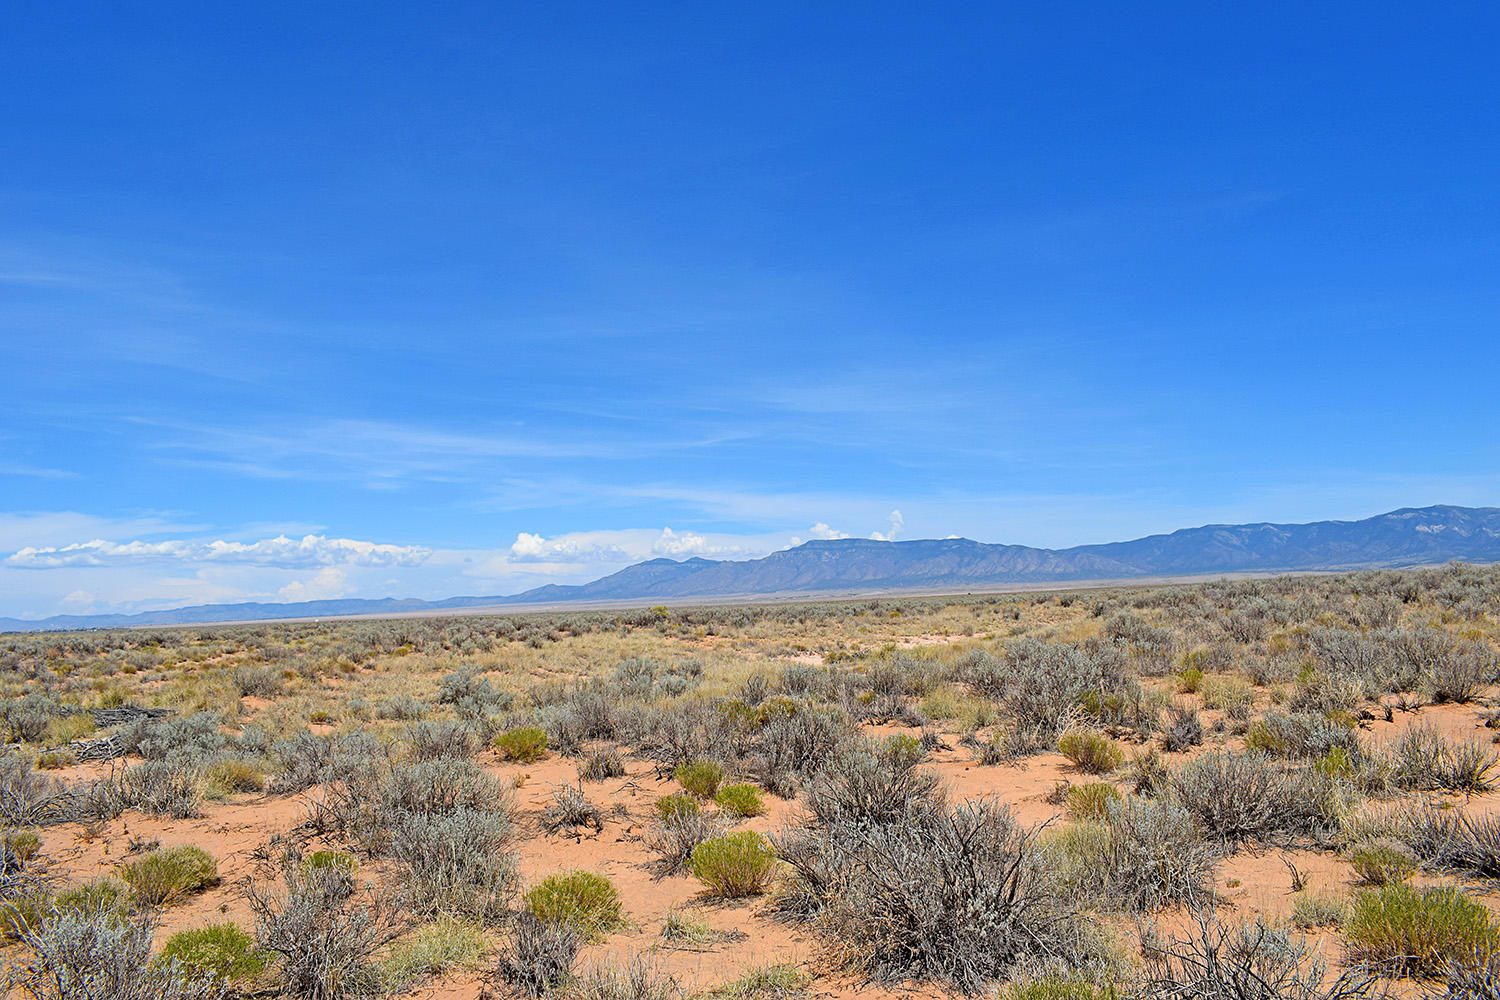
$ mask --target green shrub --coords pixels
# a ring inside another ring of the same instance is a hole
[[[1114,786],[1104,782],[1092,782],[1087,784],[1074,786],[1068,789],[1066,799],[1066,809],[1069,817],[1075,820],[1091,820],[1102,821],[1107,818],[1110,804],[1122,801],[1122,795]]]
[[[1345,930],[1351,957],[1368,962],[1392,975],[1426,977],[1442,976],[1451,964],[1458,967],[1485,962],[1500,945],[1500,931],[1491,920],[1486,908],[1452,887],[1440,887],[1418,890],[1405,885],[1393,884],[1358,894]]]
[[[271,953],[256,949],[253,938],[234,923],[222,923],[175,933],[163,947],[160,956],[161,961],[175,959],[191,968],[208,974],[220,980],[236,980],[254,977],[264,971],[272,957]]]
[[[694,848],[688,867],[691,873],[703,883],[713,895],[723,898],[737,898],[761,894],[765,889],[776,866],[776,855],[769,842],[757,832],[741,831],[705,841]]]
[[[724,769],[716,761],[699,761],[681,764],[674,770],[674,778],[689,792],[703,799],[710,799],[714,797],[724,777]]]
[[[689,795],[676,793],[661,797],[657,800],[656,805],[660,818],[664,823],[698,815],[700,811],[698,800]]]
[[[743,783],[728,785],[720,788],[714,799],[721,809],[736,816],[747,817],[759,816],[766,811],[759,788],[753,784]]]
[[[1177,673],[1178,683],[1177,688],[1179,692],[1185,694],[1194,693],[1198,691],[1204,676],[1203,672],[1196,668],[1189,667]]]
[[[542,729],[535,727],[524,727],[511,730],[495,737],[494,745],[504,760],[528,763],[538,761],[546,754],[548,744],[547,735]]]
[[[120,865],[116,871],[142,903],[149,905],[165,905],[179,900],[188,895],[218,883],[217,866],[213,857],[199,848],[192,846],[155,850],[134,861]]]
[[[308,853],[302,860],[302,867],[304,874],[324,869],[337,869],[351,874],[358,869],[358,860],[347,852],[335,850],[319,850]]]
[[[1063,733],[1058,742],[1058,750],[1077,767],[1089,773],[1101,774],[1110,772],[1121,765],[1126,757],[1120,746],[1102,733],[1095,730],[1082,730],[1076,729]]]
[[[1118,995],[1114,987],[1100,986],[1085,978],[1053,975],[1038,979],[1008,984],[999,991],[997,1000],[1114,1000]]]
[[[541,922],[574,926],[585,937],[597,939],[617,927],[624,919],[618,892],[608,878],[587,871],[575,870],[547,877],[526,893],[524,901],[527,910]]]
[[[1414,852],[1405,844],[1393,838],[1385,837],[1361,841],[1350,848],[1349,860],[1356,873],[1367,882],[1376,885],[1383,885],[1405,882],[1417,868],[1417,859]]]

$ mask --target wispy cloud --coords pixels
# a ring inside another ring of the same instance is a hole
[[[25,569],[48,569],[168,563],[193,564],[234,564],[289,568],[342,565],[395,567],[420,565],[432,554],[430,549],[308,534],[299,540],[283,536],[248,543],[220,539],[117,542],[99,539],[59,546],[25,546],[4,559],[4,566]]]

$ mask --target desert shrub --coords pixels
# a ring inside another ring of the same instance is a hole
[[[372,962],[372,955],[394,935],[395,922],[383,898],[358,890],[350,872],[334,865],[305,870],[299,858],[291,857],[282,866],[283,887],[277,892],[253,882],[246,884],[246,897],[256,918],[255,934],[258,947],[281,957],[275,969],[282,995],[297,1000],[340,1000],[367,995],[379,990],[379,974]]]
[[[201,768],[184,755],[175,755],[168,759],[150,759],[126,769],[120,779],[118,789],[120,804],[126,808],[134,808],[150,814],[182,819],[200,816],[203,793],[203,774]]]
[[[1312,1000],[1350,1000],[1368,995],[1373,984],[1372,976],[1353,968],[1332,979],[1315,949],[1262,922],[1232,926],[1220,922],[1210,909],[1196,912],[1197,929],[1189,936],[1162,940],[1152,932],[1143,943],[1144,961],[1142,983],[1136,995],[1145,1000]]]
[[[451,705],[459,716],[466,719],[479,719],[492,712],[507,711],[514,699],[509,692],[496,690],[485,677],[475,670],[466,668],[444,676],[440,682],[437,703]]]
[[[334,739],[315,735],[304,729],[291,738],[273,741],[270,746],[270,755],[274,762],[275,770],[268,784],[268,789],[275,794],[288,794],[302,791],[324,780],[326,770],[335,751]]]
[[[524,898],[525,908],[532,916],[545,923],[564,923],[574,926],[585,939],[598,939],[618,927],[624,918],[618,892],[608,878],[591,872],[575,870],[549,876],[528,890]]]
[[[445,813],[463,808],[490,811],[509,808],[510,795],[497,779],[469,759],[439,758],[395,769],[391,776],[391,805],[398,810],[422,814]]]
[[[225,995],[225,987],[211,977],[171,958],[152,962],[151,949],[154,927],[149,921],[123,919],[116,912],[85,908],[58,913],[49,919],[29,924],[20,934],[31,951],[33,957],[9,970],[7,985],[33,1000],[218,1000]]]
[[[1252,723],[1246,732],[1245,741],[1248,748],[1268,755],[1310,759],[1325,757],[1331,751],[1337,749],[1356,757],[1360,755],[1359,741],[1355,731],[1321,716],[1304,713],[1285,713],[1273,710],[1267,712],[1263,718]]]
[[[426,713],[426,708],[420,701],[409,695],[400,695],[381,702],[375,707],[375,714],[378,719],[398,721],[413,721],[422,719]]]
[[[1225,751],[1210,751],[1182,765],[1172,775],[1171,792],[1212,838],[1233,843],[1253,838],[1264,840],[1311,832],[1320,822],[1318,799],[1298,774],[1256,753],[1236,754]]]
[[[543,919],[526,910],[516,917],[510,937],[498,960],[497,976],[523,995],[535,998],[542,997],[569,979],[584,936],[572,922]]]
[[[1355,844],[1349,849],[1349,860],[1356,873],[1366,882],[1376,885],[1405,882],[1417,867],[1417,857],[1410,847],[1396,839],[1387,837],[1368,839]]]
[[[658,822],[654,823],[644,837],[646,845],[655,855],[652,867],[657,877],[672,875],[686,869],[693,852],[698,845],[719,835],[723,830],[725,825],[721,817],[703,814],[696,809],[697,802],[686,796],[664,798],[681,798],[693,802],[693,810],[681,809],[662,813]]]
[[[1393,782],[1399,788],[1410,790],[1445,790],[1469,792],[1485,792],[1494,788],[1500,760],[1492,749],[1477,743],[1456,743],[1445,739],[1428,725],[1414,725],[1405,731],[1392,748]]]
[[[1481,688],[1495,680],[1496,666],[1494,654],[1480,643],[1466,643],[1460,647],[1456,645],[1445,654],[1435,658],[1427,670],[1432,699],[1436,702],[1452,702],[1465,703],[1471,701]]]
[[[1008,809],[992,801],[976,801],[950,809],[934,803],[882,823],[850,819],[780,837],[777,850],[794,871],[785,896],[777,901],[785,913],[811,921],[843,964],[881,981],[937,980],[971,993],[1029,963],[1050,960],[1081,968],[1098,959],[1102,948],[1092,925],[1082,920],[1028,831],[1018,830]]]
[[[1087,894],[1109,908],[1142,912],[1173,903],[1201,903],[1212,898],[1212,884],[1220,854],[1203,840],[1201,831],[1186,811],[1176,804],[1131,796],[1104,801],[1102,818],[1078,822],[1045,841],[1046,849],[1070,889]]]
[[[1118,789],[1104,782],[1091,782],[1068,788],[1065,802],[1067,813],[1072,819],[1101,821],[1107,818],[1110,804],[1121,802],[1122,796]]]
[[[538,761],[545,755],[548,744],[547,733],[538,727],[521,727],[495,736],[494,745],[503,759],[517,762],[528,763]]]
[[[1294,692],[1287,703],[1287,708],[1293,711],[1327,716],[1337,713],[1351,713],[1367,699],[1367,688],[1359,676],[1343,671],[1308,671],[1301,672]]]
[[[776,854],[764,837],[752,831],[740,831],[702,842],[693,851],[687,868],[713,895],[722,898],[738,898],[763,893],[776,864]]]
[[[0,749],[0,826],[24,827],[45,825],[62,819],[66,813],[68,798],[62,785],[50,776],[39,774],[34,770],[30,759],[21,754]]]
[[[1110,772],[1124,763],[1125,755],[1119,745],[1099,731],[1074,729],[1064,733],[1058,741],[1059,752],[1080,769],[1089,773],[1101,774]]]
[[[564,783],[556,791],[552,802],[543,813],[543,824],[550,833],[566,827],[572,829],[588,827],[601,832],[604,825],[604,815],[597,805],[588,799],[581,786]]]
[[[4,735],[2,743],[35,743],[43,740],[52,721],[67,714],[70,710],[54,702],[43,694],[33,692],[19,697],[0,700],[0,730]]]
[[[926,807],[942,798],[940,783],[936,775],[917,767],[910,757],[892,753],[867,741],[848,743],[829,757],[806,787],[806,803],[818,824],[826,826],[844,822],[888,823]]]
[[[1394,883],[1375,890],[1367,890],[1357,895],[1345,930],[1351,956],[1393,975],[1434,976],[1442,974],[1450,963],[1461,966],[1483,960],[1500,947],[1500,930],[1492,921],[1486,908],[1452,887],[1416,888]]]
[[[404,734],[404,739],[411,759],[417,761],[430,761],[445,758],[471,758],[479,749],[479,737],[471,725],[462,721],[448,720],[415,722],[408,726]]]
[[[173,757],[204,759],[214,756],[225,747],[228,742],[222,731],[220,716],[211,712],[200,712],[185,718],[144,718],[123,728],[116,736],[117,742],[124,751],[137,753],[147,761],[163,761]]]
[[[669,974],[659,971],[645,955],[636,955],[624,968],[611,964],[596,964],[588,967],[568,985],[567,1000],[684,1000],[687,996],[677,979]]]
[[[256,949],[253,937],[235,924],[227,922],[179,932],[170,937],[160,952],[160,960],[180,962],[182,966],[221,981],[231,981],[255,977],[264,971],[272,956]]]
[[[607,749],[590,753],[578,767],[578,777],[580,781],[600,781],[624,776],[626,772],[624,762],[617,750]]]
[[[1295,926],[1302,930],[1326,927],[1341,928],[1347,918],[1349,907],[1347,900],[1316,895],[1305,892],[1299,892],[1294,896],[1292,920]]]
[[[723,767],[715,761],[700,760],[679,765],[673,772],[673,776],[685,790],[703,799],[712,799],[724,777]]]
[[[1202,670],[1193,667],[1189,667],[1184,669],[1177,674],[1178,681],[1177,686],[1178,692],[1182,694],[1196,693],[1199,689],[1204,678],[1204,674]]]
[[[765,812],[765,807],[759,788],[752,784],[741,783],[722,786],[715,797],[715,801],[722,810],[735,816],[748,817],[758,816]]]
[[[285,684],[280,671],[272,667],[263,665],[246,665],[235,668],[231,677],[240,697],[250,696],[267,699],[278,698],[285,690]]]
[[[766,713],[751,741],[748,764],[751,772],[768,792],[784,797],[793,795],[803,781],[816,771],[851,736],[852,726],[848,714],[835,707],[801,705],[795,703]]]
[[[1433,1000],[1500,1000],[1500,953],[1492,952],[1486,954],[1464,957],[1460,962],[1447,961],[1439,980],[1446,989],[1441,993],[1437,992],[1437,984],[1430,984],[1425,994]]]
[[[404,866],[401,900],[413,913],[429,919],[446,914],[490,922],[499,921],[506,913],[515,888],[516,874],[515,856],[508,850],[511,824],[503,812],[463,808],[441,815],[404,814],[392,834],[391,855]]]
[[[1197,712],[1174,706],[1162,734],[1163,747],[1170,752],[1183,752],[1194,746],[1201,745],[1203,741],[1203,728]]]
[[[660,819],[665,823],[686,815],[695,816],[699,814],[700,808],[698,800],[690,795],[675,793],[660,797],[655,804]]]
[[[117,874],[141,902],[149,906],[167,905],[218,883],[217,864],[211,855],[197,847],[185,845],[172,848],[154,850],[133,861],[122,864],[117,869]]]

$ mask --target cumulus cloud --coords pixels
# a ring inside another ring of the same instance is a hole
[[[904,526],[904,517],[899,509],[893,509],[888,516],[889,528],[887,532],[874,531],[870,534],[871,539],[882,541],[895,541]]]
[[[332,599],[344,596],[347,590],[347,575],[342,569],[332,566],[324,566],[308,579],[294,581],[279,589],[278,596],[283,600],[289,602]]]
[[[122,542],[99,539],[59,546],[27,546],[4,558],[5,566],[27,569],[51,569],[67,567],[94,567],[165,563],[222,564],[293,568],[345,565],[371,567],[421,565],[432,552],[421,546],[403,546],[310,534],[298,539],[281,536],[252,542],[176,539],[151,542],[135,540]]]
[[[828,540],[849,538],[849,533],[835,529],[823,522],[818,522],[809,529],[809,537],[813,539]]]
[[[636,556],[613,541],[590,534],[564,535],[549,539],[538,534],[519,532],[509,551],[509,561],[520,563],[612,563],[629,561]]]

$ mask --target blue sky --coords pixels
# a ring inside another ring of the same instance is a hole
[[[677,4],[95,5],[21,3],[7,8],[0,56],[0,504],[0,616],[143,609],[199,602],[500,593],[593,577],[651,555],[747,558],[815,536],[965,537],[1048,545],[1106,541],[1213,521],[1355,518],[1406,504],[1500,502],[1500,237],[1499,18],[1488,5],[1306,4],[1284,9],[1189,4],[1105,11],[1096,4]]]

